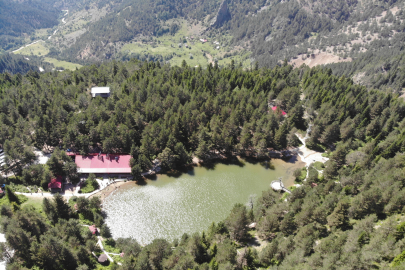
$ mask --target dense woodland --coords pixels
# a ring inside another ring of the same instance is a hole
[[[42,67],[46,71],[51,71],[54,67],[52,64],[42,61],[41,58],[34,56],[26,57],[22,55],[9,54],[0,55],[0,73],[16,74],[18,73],[25,74],[31,71],[39,71],[38,67]]]
[[[150,160],[158,156],[168,170],[189,162],[191,153],[207,161],[215,151],[225,154],[241,154],[266,158],[269,149],[283,149],[298,142],[295,133],[311,124],[311,131],[307,146],[314,149],[326,149],[329,158],[322,173],[310,166],[307,180],[289,194],[281,194],[268,189],[252,204],[235,206],[224,221],[213,225],[205,232],[187,235],[171,243],[159,238],[143,248],[133,239],[108,240],[108,246],[116,252],[124,252],[121,266],[112,264],[105,269],[253,269],[260,267],[275,269],[339,269],[402,268],[405,264],[405,218],[403,214],[405,203],[404,151],[405,147],[405,103],[395,95],[355,85],[351,79],[334,76],[329,68],[295,69],[285,64],[274,69],[258,68],[247,70],[233,64],[225,68],[209,65],[206,69],[189,67],[185,62],[181,67],[132,60],[84,67],[75,71],[53,72],[42,74],[31,72],[25,76],[1,74],[1,142],[8,156],[5,169],[12,170],[28,183],[46,184],[52,175],[62,175],[77,182],[76,166],[61,148],[86,153],[97,147],[109,152],[131,153],[134,176],[150,166]],[[10,190],[1,211],[2,227],[9,242],[2,246],[3,257],[9,260],[9,269],[95,269],[99,266],[91,252],[100,252],[95,245],[95,239],[80,223],[97,223],[106,239],[110,236],[108,227],[104,225],[98,202],[75,199],[79,212],[58,197],[44,201],[43,212],[46,216],[20,206]],[[31,146],[40,147],[55,146],[55,151],[47,165],[35,165]],[[110,98],[90,98],[89,87],[94,85],[109,85],[113,91]],[[254,233],[268,244],[260,251],[246,244]],[[249,232],[246,225],[257,221],[256,229]],[[275,112],[269,109],[269,103],[280,108]],[[7,252],[12,249],[16,251],[12,259]],[[298,170],[297,181],[302,181]],[[288,113],[282,117],[281,109]]]
[[[24,147],[32,145],[38,148],[53,147],[73,150],[82,154],[101,150],[106,153],[130,153],[134,159],[131,165],[134,171],[139,173],[152,167],[150,161],[157,157],[162,157],[165,169],[173,169],[189,163],[191,152],[203,159],[210,159],[215,151],[226,155],[239,154],[260,157],[267,157],[269,148],[282,150],[290,146],[296,146],[299,142],[293,131],[298,128],[305,129],[302,103],[298,86],[300,76],[304,71],[287,65],[273,70],[263,69],[248,72],[235,65],[222,69],[217,66],[209,65],[207,69],[189,67],[184,61],[183,67],[172,67],[153,62],[141,62],[134,60],[124,63],[114,62],[98,66],[94,65],[74,71],[43,73],[31,72],[24,76],[19,75],[11,76],[7,74],[1,75],[1,130],[0,141],[7,153],[5,169],[20,175],[25,164],[22,156]],[[100,97],[92,99],[88,89],[94,85],[102,86],[107,85],[111,87],[112,96],[106,100]],[[269,103],[279,106],[277,111],[269,110]],[[288,117],[283,116],[281,110],[287,111]]]

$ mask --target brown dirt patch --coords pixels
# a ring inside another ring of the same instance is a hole
[[[338,56],[331,54],[322,52],[317,54],[312,54],[309,58],[305,55],[299,55],[297,59],[294,59],[289,62],[293,65],[293,66],[298,67],[302,65],[303,64],[305,64],[311,68],[318,65],[322,65],[326,64],[342,62],[349,62],[353,59],[349,58],[344,59]]]

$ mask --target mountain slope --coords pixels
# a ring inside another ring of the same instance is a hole
[[[0,0],[0,47],[5,50],[12,48],[17,45],[22,44],[23,40],[22,36],[25,34],[30,34],[36,29],[52,27],[58,23],[57,19],[59,12],[53,5],[52,1],[22,1]]]
[[[113,59],[128,59],[134,57],[145,60],[168,61],[174,64],[180,64],[183,59],[195,65],[204,65],[218,61],[220,65],[229,64],[232,60],[243,63],[244,68],[251,67],[255,61],[261,66],[273,67],[282,63],[285,59],[292,64],[308,63],[309,65],[330,64],[335,74],[350,76],[358,82],[373,87],[390,91],[402,91],[403,81],[401,75],[401,70],[387,72],[389,68],[395,68],[398,56],[403,50],[405,22],[404,3],[400,1],[354,0],[320,1],[289,0],[285,1],[265,0],[246,0],[230,1],[209,0],[199,1],[194,0],[174,1],[152,0],[110,1],[87,0],[89,1],[67,2],[63,5],[73,6],[70,14],[66,17],[67,23],[60,24],[56,35],[49,40],[45,40],[50,52],[48,56],[62,60],[84,64]],[[218,18],[218,14],[227,14],[220,20],[222,24],[213,24]],[[227,7],[224,13],[218,12],[222,3]],[[200,44],[199,39],[208,40],[209,46]],[[65,2],[58,2],[54,5],[59,7]]]

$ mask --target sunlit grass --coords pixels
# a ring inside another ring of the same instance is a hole
[[[54,64],[55,67],[61,67],[65,69],[74,70],[77,68],[83,67],[82,66],[82,65],[74,63],[63,61],[58,60],[53,58],[47,57],[46,58],[45,56],[44,61],[47,62]]]

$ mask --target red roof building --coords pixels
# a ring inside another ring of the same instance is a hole
[[[48,189],[61,189],[62,187],[62,176],[57,176],[56,178],[52,178],[50,183],[48,183]]]
[[[273,106],[272,109],[274,111],[276,111],[277,110],[277,106]],[[282,115],[286,115],[286,112],[282,111],[281,110],[282,114]]]
[[[78,173],[131,173],[131,168],[129,162],[131,157],[130,155],[112,154],[106,155],[108,154],[94,154],[86,156],[76,155],[75,158],[75,162],[78,168]]]

